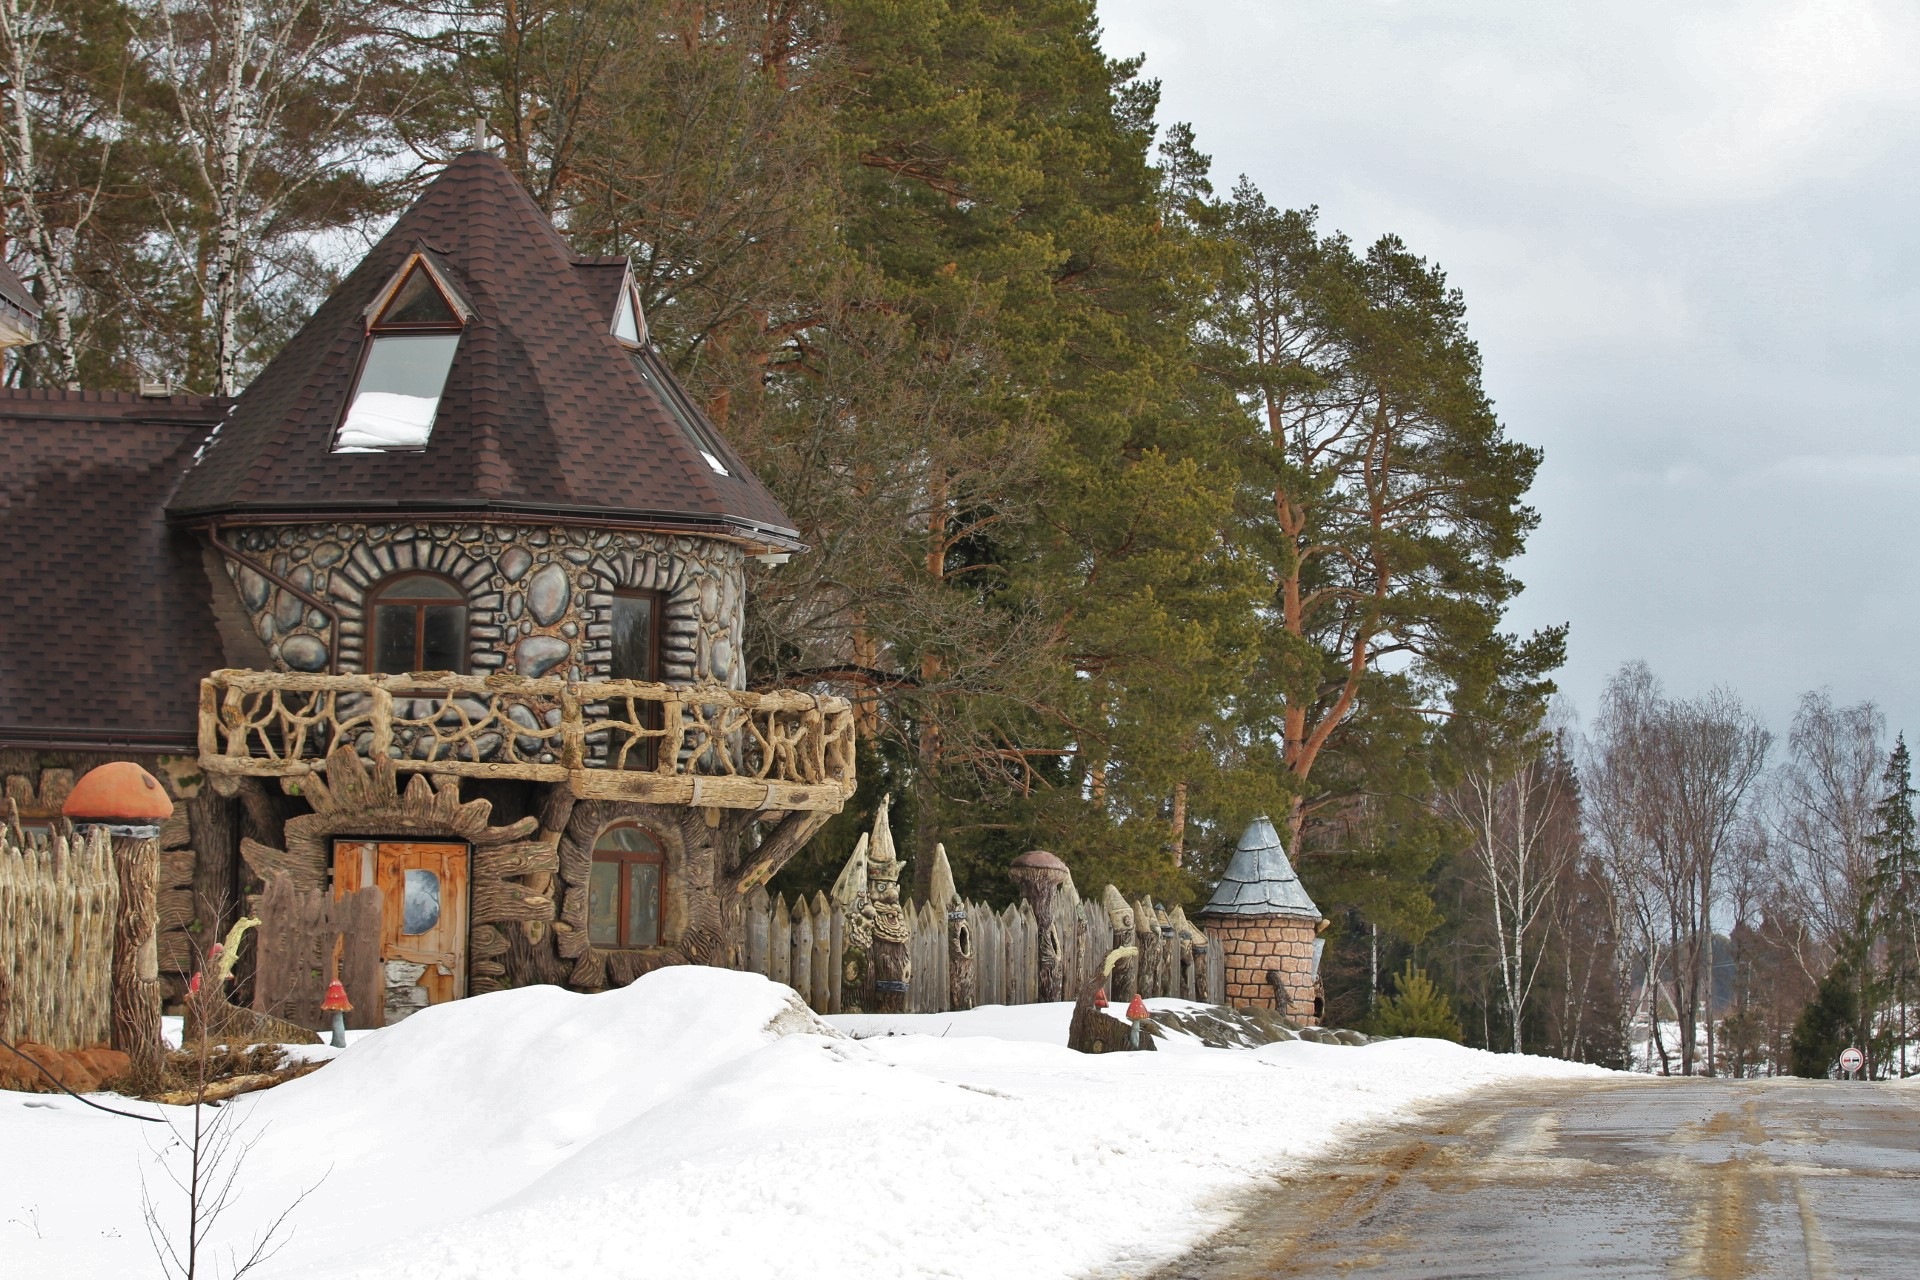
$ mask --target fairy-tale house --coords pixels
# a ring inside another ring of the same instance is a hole
[[[679,384],[652,345],[627,260],[576,256],[496,157],[473,152],[455,159],[236,400],[35,390],[0,393],[0,507],[9,608],[0,618],[0,775],[20,824],[49,823],[76,774],[107,759],[136,760],[165,781],[178,803],[163,833],[162,962],[178,979],[193,953],[275,877],[302,894],[383,890],[380,951],[388,993],[351,993],[369,1023],[462,995],[545,980],[598,990],[667,963],[739,964],[742,902],[842,806],[854,786],[851,712],[845,700],[794,690],[748,691],[743,657],[746,564],[803,552],[793,522]]]
[[[1208,903],[1195,916],[1224,954],[1226,1002],[1237,1007],[1271,1008],[1292,1019],[1317,1022],[1321,1014],[1318,965],[1323,918],[1301,883],[1273,823],[1263,815],[1248,825],[1226,870]]]

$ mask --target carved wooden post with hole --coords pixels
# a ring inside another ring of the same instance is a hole
[[[943,844],[937,844],[930,882],[930,904],[945,919],[947,934],[948,983],[947,1008],[950,1012],[972,1009],[976,1002],[973,940],[965,903],[960,898]]]
[[[1033,850],[1018,856],[1009,867],[1009,874],[1016,881],[1032,910],[1038,930],[1037,958],[1039,999],[1045,1003],[1065,999],[1065,975],[1062,962],[1060,931],[1056,910],[1060,888],[1070,881],[1070,871],[1063,861],[1049,851]]]
[[[97,767],[82,778],[63,804],[63,814],[77,824],[100,825],[108,830],[120,892],[112,968],[111,1045],[129,1056],[133,1087],[144,1092],[160,1086],[165,1047],[161,1032],[161,994],[158,958],[158,840],[160,824],[172,815],[173,803],[156,778],[130,762],[116,762]]]

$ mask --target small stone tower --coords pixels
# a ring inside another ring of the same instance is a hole
[[[1298,878],[1273,823],[1263,815],[1250,823],[1210,901],[1195,918],[1222,948],[1225,963],[1226,1003],[1238,1007],[1274,1008],[1285,1017],[1306,1021],[1318,1021],[1316,939],[1323,918]]]

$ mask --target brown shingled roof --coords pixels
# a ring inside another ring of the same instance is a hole
[[[198,680],[225,664],[209,604],[209,588],[196,538],[164,523],[163,507],[226,403],[201,397],[142,398],[127,393],[0,390],[0,583],[0,744],[72,749],[121,746],[184,751],[193,748]]]
[[[496,156],[477,152],[459,156],[397,222],[243,395],[169,508],[171,516],[434,513],[477,515],[527,513],[710,531],[772,548],[796,546],[793,522],[723,440],[718,447],[727,476],[706,465],[696,444],[644,382],[630,353],[609,332],[618,277],[597,259],[577,259]],[[335,454],[331,450],[366,340],[364,310],[417,245],[432,247],[476,312],[462,336],[428,443],[421,451]]]

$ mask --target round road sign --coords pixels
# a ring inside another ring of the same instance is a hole
[[[1841,1068],[1848,1073],[1858,1072],[1864,1064],[1864,1057],[1860,1050],[1854,1047],[1848,1047],[1841,1053],[1839,1061]]]

